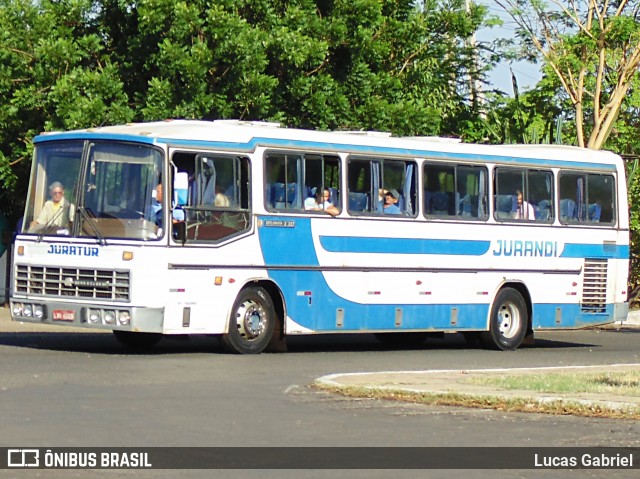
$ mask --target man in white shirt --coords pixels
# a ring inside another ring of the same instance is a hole
[[[30,225],[30,231],[34,232],[46,227],[52,227],[66,228],[71,220],[73,222],[73,212],[70,204],[64,196],[64,188],[62,184],[56,181],[49,186],[49,192],[51,199],[46,201],[39,215]]]
[[[330,201],[330,193],[329,189],[325,188],[318,188],[316,196],[307,198],[304,203],[304,209],[312,211],[324,211],[332,216],[336,216],[340,213],[339,209],[334,206]]]
[[[531,220],[535,220],[535,211],[532,205],[527,202],[523,200],[523,195],[521,191],[517,191],[517,208],[513,219]]]

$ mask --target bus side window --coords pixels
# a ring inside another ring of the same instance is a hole
[[[487,172],[485,167],[467,165],[447,164],[434,162],[424,164],[423,177],[423,183],[425,187],[424,206],[425,215],[443,217],[448,216],[467,219],[486,219]]]
[[[508,167],[498,167],[495,169],[494,182],[495,193],[494,202],[494,217],[500,221],[511,220],[533,222],[549,222],[553,220],[553,210],[551,206],[553,197],[553,173],[548,170],[543,170]]]
[[[613,175],[578,172],[561,172],[559,178],[560,190],[560,221],[565,222],[598,223],[603,225],[610,225],[615,222],[615,183]]]
[[[299,173],[301,169],[302,159],[302,154],[284,154],[269,152],[265,158],[265,179],[264,188],[265,208],[273,210],[302,210],[304,200],[299,184],[300,180]]]

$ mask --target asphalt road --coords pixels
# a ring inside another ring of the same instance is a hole
[[[9,323],[5,311],[0,311],[0,447],[83,447],[226,446],[244,448],[250,461],[252,447],[333,446],[446,446],[494,446],[493,454],[508,446],[583,446],[640,447],[640,425],[634,422],[424,406],[372,400],[349,400],[307,387],[319,375],[362,371],[547,366],[626,363],[640,363],[640,330],[540,333],[536,344],[511,353],[469,349],[459,335],[448,335],[442,340],[430,340],[418,349],[394,349],[381,345],[372,337],[328,336],[290,339],[288,353],[241,356],[226,354],[213,338],[162,342],[148,353],[133,352],[124,348],[109,334]],[[176,477],[341,477],[460,477],[460,471],[274,470],[262,471],[251,470],[165,471],[30,471],[0,470],[0,477]],[[476,470],[463,472],[469,477],[576,477],[573,471],[529,470],[506,471]],[[637,477],[637,470],[580,470],[580,477]]]

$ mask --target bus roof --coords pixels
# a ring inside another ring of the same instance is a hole
[[[438,158],[448,154],[453,156],[472,157],[486,161],[503,157],[542,159],[584,163],[617,163],[622,161],[619,156],[607,151],[597,151],[573,146],[540,144],[490,145],[463,143],[456,139],[433,137],[394,137],[385,132],[369,131],[324,131],[283,128],[278,123],[234,120],[223,120],[207,121],[174,119],[164,121],[107,126],[63,132],[52,132],[42,133],[34,139],[35,143],[53,140],[74,139],[115,139],[185,146],[191,144],[198,146],[208,143],[227,145],[227,149],[239,149],[243,151],[253,151],[258,145],[279,148],[303,148],[351,152],[363,152],[369,149],[381,150],[390,154],[402,152],[406,155],[419,157],[437,153]]]

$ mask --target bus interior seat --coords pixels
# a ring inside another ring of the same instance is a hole
[[[495,207],[496,217],[502,219],[511,218],[513,213],[515,210],[515,203],[518,201],[514,195],[495,195]]]
[[[274,183],[271,185],[270,192],[271,193],[270,202],[272,207],[277,209],[281,209],[285,207],[285,187],[284,183]]]
[[[446,192],[435,192],[431,194],[430,213],[436,215],[449,215],[449,198]]]
[[[360,192],[349,192],[348,197],[348,202],[349,210],[358,212],[359,211],[365,211],[367,207],[368,199],[366,193]]]
[[[214,203],[215,195],[215,176],[211,176],[204,179],[201,185],[205,185],[203,189],[201,204],[207,205],[211,205]]]
[[[548,221],[551,217],[550,204],[550,200],[541,200],[536,208],[536,219],[543,221]]]
[[[565,221],[570,220],[576,219],[576,203],[572,199],[568,199],[564,198],[566,199],[561,199],[559,204],[560,214],[561,219]]]
[[[315,198],[317,188],[315,187],[305,186],[306,195],[305,198]]]
[[[601,213],[601,205],[597,203],[592,203],[594,204],[589,205],[589,221],[594,222],[598,222],[600,221]]]
[[[229,202],[229,206],[237,206],[236,189],[236,185],[232,182],[225,190],[223,194],[228,200]]]
[[[297,198],[301,195],[297,195],[298,187],[296,183],[288,183],[286,189],[286,198],[287,208],[291,208],[295,206],[296,197]],[[300,209],[303,205],[299,205]]]
[[[471,196],[468,194],[457,200],[456,203],[458,206],[457,216],[472,217],[472,203]],[[459,195],[457,192],[457,198]]]

